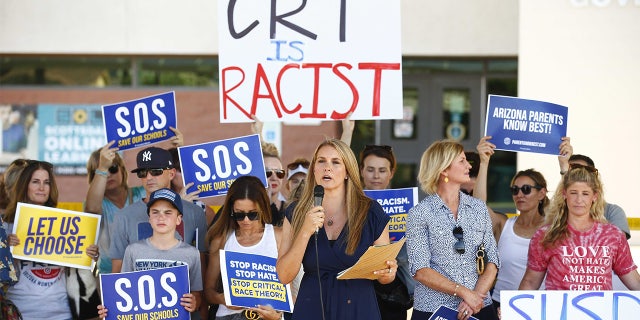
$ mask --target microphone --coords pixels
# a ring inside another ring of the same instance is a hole
[[[316,185],[314,188],[314,206],[321,206],[322,204],[323,199],[324,195],[324,187],[321,185]],[[316,235],[317,237],[318,229],[318,228],[316,228]]]

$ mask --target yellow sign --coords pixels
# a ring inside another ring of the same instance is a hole
[[[94,260],[85,253],[88,246],[97,242],[101,216],[98,215],[28,204],[18,203],[13,231],[20,240],[20,244],[11,248],[13,256],[20,259],[91,270]]]

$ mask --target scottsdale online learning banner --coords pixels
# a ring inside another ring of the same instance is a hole
[[[500,302],[502,319],[522,320],[527,319],[569,319],[573,320],[600,319],[614,320],[635,319],[640,315],[640,292],[636,291],[539,291],[535,290],[529,291],[502,290]]]
[[[94,262],[85,252],[88,246],[97,242],[101,216],[98,215],[47,207],[23,203],[18,203],[15,220],[12,232],[17,235],[21,244],[11,247],[11,252],[15,258],[39,262],[90,270]]]
[[[190,319],[190,314],[180,303],[180,298],[186,293],[190,292],[189,284],[188,265],[182,265],[173,267],[123,273],[100,274],[102,303],[108,310],[107,320],[126,320],[177,319]]]
[[[409,209],[418,204],[418,190],[416,186],[411,188],[377,190],[364,190],[365,194],[372,199],[376,200],[382,207],[386,214],[390,216],[389,230],[390,241],[397,241],[404,237],[406,230],[406,220]]]
[[[492,136],[491,142],[495,144],[498,150],[530,152],[556,155],[560,152],[559,147],[562,137],[566,136],[567,130],[567,121],[568,107],[547,102],[495,95],[489,95],[485,132],[485,135]]]
[[[241,176],[248,175],[257,176],[266,187],[267,185],[266,175],[259,136],[258,134],[188,146],[178,148],[183,177],[185,185],[191,182],[195,183],[186,192],[200,191],[198,196],[202,198],[226,194],[233,181]]]
[[[383,0],[317,1],[284,0],[274,1],[244,1],[218,0],[220,84],[220,122],[250,122],[253,114],[263,121],[277,121],[343,119],[352,111],[352,119],[402,119],[402,89],[400,13],[400,2]]]
[[[283,285],[279,280],[276,270],[276,259],[264,256],[230,251],[220,250],[220,256],[221,276],[223,280],[224,295],[226,304],[241,307],[254,307],[257,305],[270,305],[276,310],[292,312],[293,308],[293,304],[289,285]]]
[[[168,127],[177,128],[177,117],[174,91],[165,93],[138,99],[109,105],[102,106],[105,132],[107,141],[116,141],[113,147],[118,147],[120,151],[131,149],[147,145],[166,140],[175,135]]]

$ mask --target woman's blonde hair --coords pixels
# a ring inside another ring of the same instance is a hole
[[[86,166],[89,184],[92,182],[95,177],[95,170],[99,167],[100,153],[102,148],[93,151],[88,160]],[[126,190],[128,190],[128,183],[127,185],[128,177],[128,173],[125,167],[125,163],[118,153],[116,151],[112,164],[118,165],[118,172],[121,176],[122,180],[120,186]]]
[[[418,181],[423,191],[428,194],[435,194],[436,192],[441,173],[448,168],[458,155],[464,152],[464,149],[462,145],[456,141],[452,140],[440,140],[431,144],[423,154],[421,158],[418,176]]]
[[[347,215],[346,229],[347,235],[347,242],[346,253],[352,255],[355,251],[360,241],[363,228],[371,202],[371,199],[364,194],[362,184],[360,178],[358,165],[355,156],[349,146],[337,139],[330,139],[321,143],[315,151],[309,169],[308,177],[300,198],[294,210],[292,223],[293,239],[297,236],[301,229],[307,213],[313,206],[313,191],[316,185],[315,174],[314,170],[316,165],[318,153],[320,149],[326,146],[334,148],[338,153],[346,169],[345,190],[345,204]]]
[[[604,215],[604,207],[605,203],[603,193],[603,186],[598,176],[597,171],[592,172],[582,167],[571,169],[564,175],[557,188],[551,204],[549,212],[546,217],[545,222],[550,226],[541,242],[546,249],[552,246],[557,242],[564,239],[569,236],[568,225],[568,220],[569,212],[564,193],[569,187],[575,183],[580,182],[586,183],[596,195],[596,199],[592,204],[589,211],[590,218],[598,222],[606,222]]]

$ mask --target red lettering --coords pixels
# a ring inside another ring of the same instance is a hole
[[[381,82],[382,70],[400,70],[400,63],[359,63],[359,69],[363,69],[366,70],[370,69],[374,70],[374,83],[373,95],[372,116],[380,116],[380,92]]]
[[[318,102],[319,96],[318,94],[320,82],[320,68],[331,68],[333,64],[327,63],[306,63],[302,65],[302,68],[310,68],[314,69],[314,79],[313,83],[314,85],[313,92],[312,113],[300,113],[300,118],[315,118],[322,119],[326,118],[326,113],[318,113]]]
[[[292,63],[284,66],[279,73],[277,78],[276,87],[276,91],[278,95],[278,100],[283,111],[288,114],[292,114],[299,111],[302,107],[302,106],[299,102],[297,105],[294,109],[290,110],[286,108],[284,101],[282,100],[282,96],[280,88],[281,88],[281,81],[283,76],[285,72],[286,71],[293,68],[298,69],[299,69],[299,65],[297,64]]]
[[[261,63],[257,64],[256,76],[254,84],[253,97],[251,109],[251,115],[255,115],[257,107],[258,99],[267,98],[271,100],[273,106],[278,118],[282,118],[282,113],[280,112],[278,104],[275,98],[267,77]],[[259,94],[261,82],[263,82],[269,93],[266,95]]]
[[[348,85],[352,92],[353,98],[351,108],[344,113],[339,113],[335,111],[332,112],[331,117],[333,119],[344,119],[348,114],[356,109],[359,99],[359,94],[357,89],[351,80],[350,80],[337,68],[345,67],[349,70],[353,67],[349,64],[343,63],[338,63],[333,68],[333,72]]]
[[[250,119],[250,114],[245,110],[233,99],[229,97],[229,93],[234,90],[242,84],[245,78],[245,74],[243,70],[239,67],[232,66],[222,69],[222,77],[221,82],[222,80],[223,108],[223,115],[224,119],[227,119],[227,101],[231,102],[234,105],[241,111]],[[227,90],[227,77],[226,75],[228,71],[239,71],[242,77],[240,81],[235,85]]]

